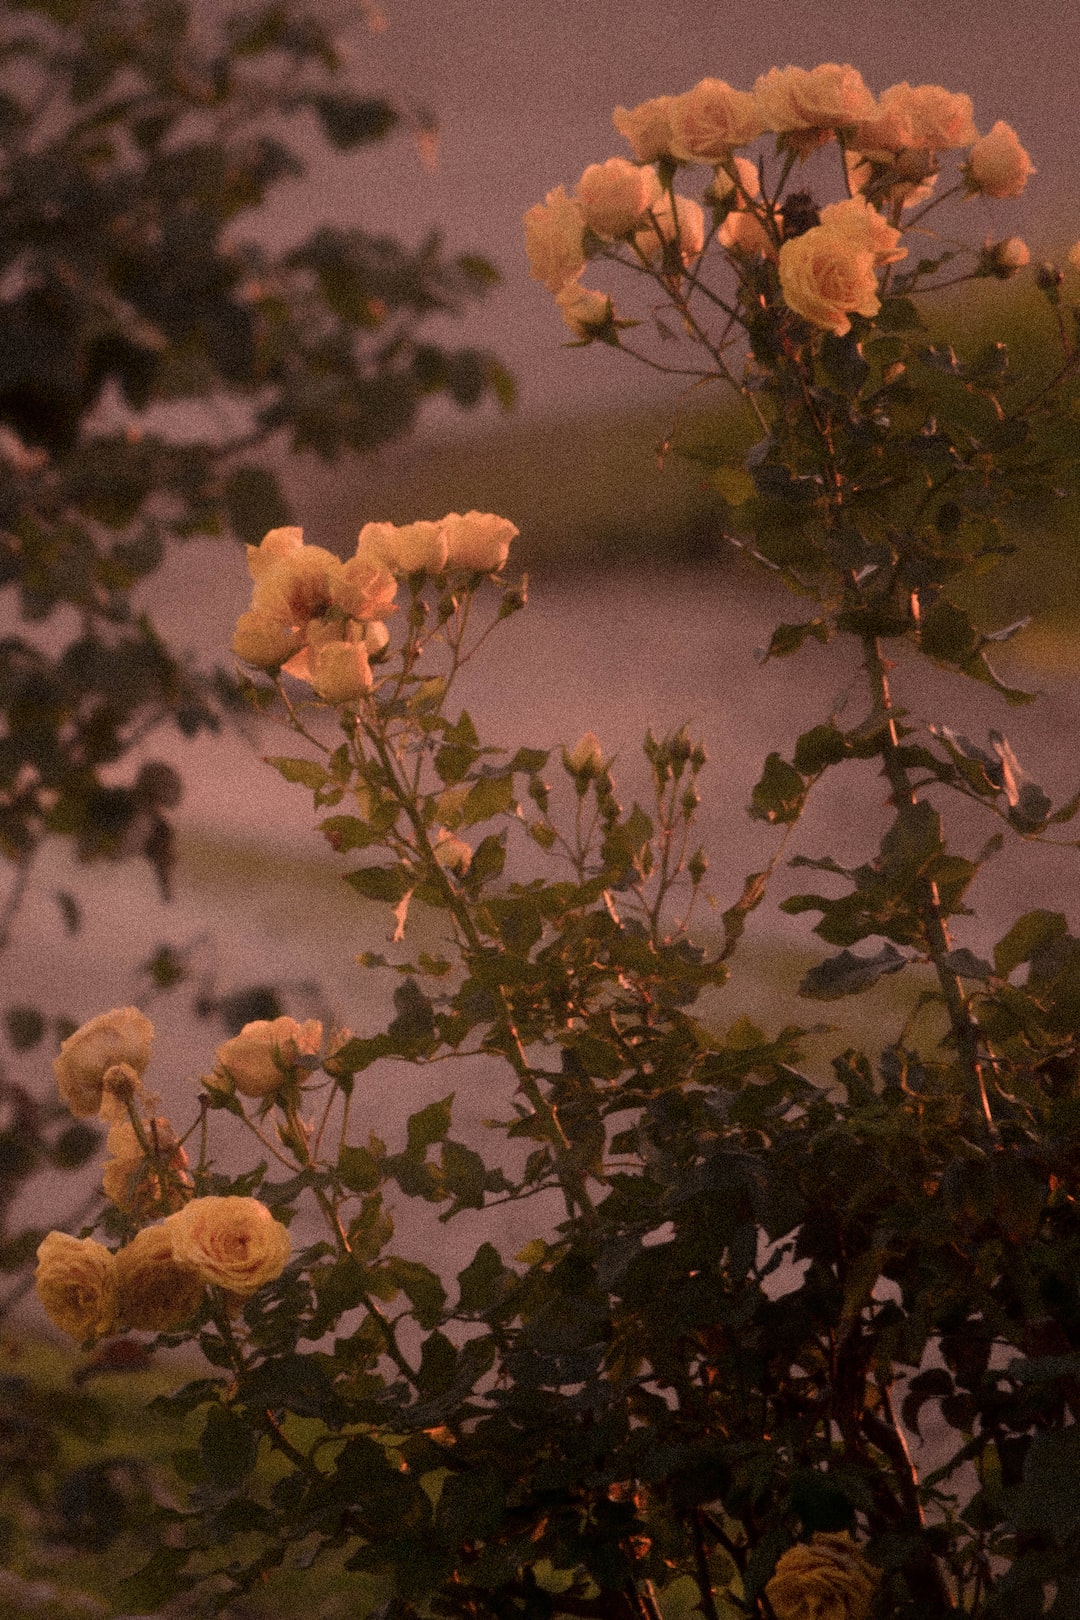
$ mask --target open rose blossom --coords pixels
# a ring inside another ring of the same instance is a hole
[[[867,1620],[880,1572],[866,1560],[847,1533],[814,1533],[811,1545],[798,1545],[783,1553],[764,1591],[778,1620]]]
[[[704,78],[689,91],[672,99],[669,111],[672,139],[672,155],[684,161],[718,163],[735,146],[748,143],[761,134],[765,126],[758,103],[751,93],[734,89],[722,79]]]
[[[286,1083],[301,1080],[310,1071],[299,1059],[317,1055],[322,1041],[322,1024],[317,1020],[308,1020],[301,1024],[287,1015],[273,1020],[256,1020],[245,1025],[238,1035],[221,1044],[216,1051],[216,1074],[233,1083],[238,1091],[247,1096],[258,1098],[268,1096]]]
[[[375,566],[386,570],[392,575],[405,576],[417,573],[437,574],[445,569],[447,561],[447,544],[441,521],[420,520],[407,525],[398,525],[384,521],[366,523],[359,533],[356,556],[344,569],[346,588],[353,579],[353,571]],[[343,587],[339,585],[336,592],[340,598]]]
[[[907,249],[899,246],[901,231],[889,225],[886,219],[861,195],[826,206],[820,213],[821,227],[840,233],[857,248],[869,250],[873,254],[875,265],[880,266],[899,261],[907,256]]]
[[[873,118],[877,111],[874,98],[856,69],[850,65],[824,64],[809,70],[794,66],[772,69],[756,81],[753,92],[762,126],[783,135],[817,131],[826,133],[842,128],[854,126]]]
[[[969,190],[1000,199],[1017,197],[1023,192],[1030,174],[1035,173],[1035,167],[1011,126],[999,119],[988,134],[974,143],[965,172]]]
[[[560,186],[547,193],[544,203],[534,205],[524,216],[527,254],[532,278],[541,282],[552,292],[557,292],[569,282],[577,279],[585,268],[584,241],[585,218],[580,206]]]
[[[133,1006],[102,1013],[85,1023],[63,1042],[53,1066],[61,1098],[75,1116],[97,1115],[102,1106],[106,1071],[118,1065],[126,1065],[140,1078],[149,1062],[154,1029],[150,1020]]]
[[[112,1253],[92,1238],[78,1239],[65,1233],[54,1231],[48,1234],[37,1249],[38,1268],[35,1277],[35,1288],[44,1310],[53,1324],[80,1343],[107,1335],[117,1330],[118,1323],[116,1263]]]
[[[614,310],[610,297],[602,292],[571,283],[555,296],[565,324],[577,338],[588,339],[609,328],[614,318]]]
[[[441,521],[447,542],[449,567],[488,573],[501,569],[507,560],[510,544],[520,531],[511,521],[495,514],[470,511],[464,514],[450,513]]]
[[[844,233],[817,226],[782,244],[779,255],[779,272],[782,292],[789,307],[813,325],[843,337],[850,329],[850,311],[872,318],[880,308],[873,253],[868,248],[856,247]]]
[[[893,129],[906,136],[900,144],[935,151],[947,150],[970,145],[977,140],[972,100],[967,94],[951,92],[938,85],[913,86],[904,81],[885,90],[879,98],[877,118],[892,121]],[[873,137],[860,130],[856,135],[856,144],[866,150]]]
[[[324,643],[309,653],[308,664],[312,686],[319,697],[331,705],[354,704],[373,687],[373,678],[366,649],[362,643],[344,639],[337,639]]]
[[[185,1323],[197,1310],[203,1296],[204,1281],[194,1267],[178,1263],[174,1256],[171,1237],[164,1224],[145,1228],[115,1254],[119,1319],[124,1328],[150,1332],[170,1332]]]
[[[174,1261],[181,1266],[194,1269],[204,1282],[238,1295],[248,1295],[280,1275],[291,1253],[289,1231],[272,1217],[270,1210],[255,1198],[235,1196],[207,1196],[194,1199],[163,1223],[171,1242]]]
[[[684,264],[702,252],[705,239],[704,213],[700,204],[687,196],[666,194],[652,210],[650,224],[637,232],[634,240],[639,251],[650,261],[660,257],[665,243],[677,241],[680,256]]]
[[[612,120],[615,127],[628,141],[639,160],[650,163],[671,154],[672,132],[670,117],[671,105],[675,98],[671,96],[662,96],[647,100],[630,109],[620,106],[615,107]]]
[[[575,195],[589,229],[602,238],[611,240],[626,236],[639,224],[646,209],[660,200],[661,188],[655,169],[637,165],[619,157],[614,157],[601,164],[592,164],[585,169],[575,188]]]

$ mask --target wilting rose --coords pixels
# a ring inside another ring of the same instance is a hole
[[[35,1288],[44,1310],[54,1325],[81,1343],[116,1331],[118,1325],[117,1302],[117,1275],[114,1255],[92,1238],[78,1239],[65,1233],[52,1231],[37,1248],[38,1267],[35,1277]]]
[[[174,1256],[171,1236],[164,1225],[147,1226],[115,1254],[118,1313],[123,1328],[151,1332],[169,1332],[179,1327],[196,1312],[203,1296],[204,1281],[195,1267],[178,1263]]]
[[[303,548],[303,530],[299,527],[289,526],[274,529],[268,532],[258,546],[247,546],[246,550],[249,573],[253,579],[257,579],[271,567],[285,557]]]
[[[850,329],[849,313],[854,311],[870,318],[880,309],[873,254],[869,249],[855,247],[845,235],[820,225],[780,245],[779,272],[782,292],[789,307],[812,324],[843,337]]]
[[[102,1185],[106,1196],[121,1209],[141,1220],[175,1210],[185,1202],[192,1178],[187,1174],[188,1159],[168,1118],[156,1117],[144,1121],[143,1129],[152,1149],[152,1157],[146,1155],[131,1123],[127,1121],[114,1124],[107,1137],[107,1150],[111,1157],[103,1164]]]
[[[322,1024],[314,1019],[300,1023],[287,1015],[273,1020],[256,1020],[245,1025],[239,1034],[222,1043],[216,1050],[216,1071],[235,1085],[237,1091],[254,1098],[266,1097],[286,1083],[300,1080],[310,1071],[300,1060],[318,1054],[322,1039]]]
[[[98,1113],[102,1105],[105,1071],[116,1065],[126,1064],[140,1078],[149,1062],[154,1029],[150,1020],[133,1006],[98,1015],[84,1024],[63,1042],[53,1066],[61,1098],[75,1116],[88,1116]]]
[[[562,751],[565,768],[574,775],[591,777],[599,775],[604,766],[604,758],[602,746],[596,734],[586,730],[571,749]]]
[[[615,127],[627,140],[640,160],[644,162],[652,162],[671,154],[672,135],[670,111],[674,97],[663,96],[647,100],[630,109],[620,106],[615,107],[612,120]]]
[[[910,136],[903,144],[938,151],[970,145],[977,140],[971,98],[965,94],[951,92],[938,85],[913,86],[904,81],[885,90],[878,99],[878,117],[892,119],[898,130],[907,130]],[[868,146],[860,130],[856,137],[856,145]]]
[[[614,317],[613,305],[608,295],[598,291],[582,287],[576,283],[570,283],[556,295],[556,302],[560,309],[565,324],[576,337],[587,339],[608,328]]]
[[[575,196],[588,228],[601,237],[609,240],[627,236],[640,222],[645,210],[660,199],[661,187],[654,168],[640,166],[615,156],[601,164],[592,164],[585,169],[575,188]]]
[[[473,852],[471,846],[443,827],[437,832],[433,847],[436,862],[443,868],[461,877],[467,872],[472,860]]]
[[[524,216],[527,254],[530,266],[530,275],[555,293],[582,274],[585,265],[584,244],[585,219],[581,207],[566,194],[564,187],[560,186],[547,193],[544,204],[535,204]]]
[[[907,255],[907,249],[898,246],[902,232],[891,226],[878,210],[861,195],[826,206],[821,212],[820,225],[845,237],[854,247],[868,250],[873,254],[875,265],[880,266],[898,261]]]
[[[650,223],[636,233],[634,240],[640,252],[651,261],[659,258],[666,243],[677,241],[680,256],[684,264],[702,252],[705,238],[704,212],[700,204],[686,196],[665,194],[651,212]]]
[[[994,198],[1015,198],[1023,192],[1030,174],[1036,172],[1029,156],[1012,127],[999,119],[988,134],[973,144],[965,171],[969,190]]]
[[[447,545],[441,521],[420,520],[407,525],[398,525],[388,522],[367,523],[359,533],[356,557],[345,569],[347,579],[351,568],[376,565],[395,575],[408,575],[420,572],[438,574],[447,566]]]
[[[782,1555],[765,1589],[766,1595],[778,1620],[867,1620],[880,1572],[866,1560],[847,1534],[817,1532],[809,1545],[796,1545]]]
[[[279,1275],[290,1257],[291,1245],[287,1229],[273,1218],[268,1208],[253,1198],[208,1196],[193,1199],[163,1224],[168,1233],[175,1263],[196,1270],[203,1281],[239,1295],[248,1295]]]
[[[464,514],[450,513],[442,521],[448,549],[447,567],[485,572],[497,571],[503,567],[507,559],[511,542],[519,533],[518,528],[510,521],[495,514],[470,511]]]
[[[366,650],[362,644],[344,639],[336,639],[323,644],[309,654],[310,679],[317,695],[326,702],[334,705],[354,703],[373,687],[373,678]]]
[[[877,111],[874,98],[856,69],[851,66],[829,63],[808,70],[793,66],[771,70],[756,81],[753,94],[763,127],[787,135],[804,131],[830,131],[859,124],[874,117]]]
[[[683,161],[717,163],[734,147],[751,141],[761,134],[765,126],[758,103],[751,93],[734,89],[722,79],[704,78],[691,90],[673,98],[668,110],[671,132],[671,154]]]
[[[303,631],[264,613],[248,610],[238,617],[232,641],[232,650],[236,657],[258,669],[273,671],[285,664],[302,647]]]

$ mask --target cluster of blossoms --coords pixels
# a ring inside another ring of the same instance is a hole
[[[880,270],[904,257],[901,214],[932,196],[943,152],[963,150],[958,189],[992,198],[1019,197],[1034,167],[1012,127],[1000,120],[983,137],[977,132],[970,98],[935,85],[896,84],[875,99],[854,67],[827,63],[810,70],[792,66],[768,71],[746,92],[709,77],[681,95],[655,97],[631,109],[616,107],[613,122],[632,147],[636,161],[617,157],[587,167],[570,196],[560,185],[524,216],[531,274],[554,293],[567,325],[579,339],[618,341],[614,306],[608,295],[580,285],[587,261],[626,245],[638,267],[660,268],[669,284],[676,284],[714,238],[738,271],[754,258],[774,261],[781,295],[788,308],[818,329],[845,335],[852,313],[872,317],[879,310]],[[768,132],[774,136],[786,179],[792,163],[835,138],[842,149],[848,197],[824,209],[785,209],[779,195],[762,196],[762,166],[736,152]],[[1016,237],[985,253],[981,274],[1009,275],[1029,260],[1026,246]],[[703,204],[674,190],[673,177],[682,165],[707,165],[712,171],[703,198],[713,218],[709,229]]]
[[[319,697],[331,704],[355,703],[375,685],[372,665],[385,655],[390,639],[387,621],[394,613],[399,579],[420,574],[438,576],[452,572],[491,573],[503,568],[517,527],[500,516],[472,511],[402,526],[386,522],[367,523],[360,532],[355,554],[345,562],[323,547],[304,544],[302,529],[290,526],[270,531],[259,545],[246,548],[253,589],[250,609],[239,617],[232,645],[237,657],[256,668],[275,673],[280,670],[310,683]]]
[[[103,1013],[85,1024],[64,1042],[54,1065],[60,1096],[76,1116],[98,1115],[111,1124],[102,1188],[119,1211],[141,1229],[115,1252],[96,1240],[51,1231],[39,1246],[36,1290],[48,1316],[58,1328],[82,1343],[125,1330],[164,1332],[183,1326],[199,1308],[207,1283],[235,1298],[244,1298],[279,1275],[290,1255],[289,1233],[260,1201],[250,1197],[194,1196],[185,1153],[168,1120],[153,1115],[155,1100],[142,1085],[154,1033],[150,1020],[132,1006]],[[215,1070],[206,1082],[262,1098],[303,1077],[322,1044],[321,1025],[283,1018],[252,1023],[217,1049]]]

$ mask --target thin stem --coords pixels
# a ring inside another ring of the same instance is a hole
[[[15,875],[0,914],[0,953],[4,952],[8,947],[14,922],[26,894],[32,867],[40,846],[36,844],[23,855],[18,862]]]

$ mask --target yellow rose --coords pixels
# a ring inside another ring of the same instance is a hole
[[[969,190],[994,198],[1015,198],[1023,192],[1030,174],[1037,171],[1012,127],[999,119],[988,134],[973,144],[965,173]]]
[[[775,256],[775,246],[760,218],[749,210],[733,209],[724,219],[717,232],[717,241],[726,251],[740,255],[751,256],[757,254]]]
[[[299,650],[302,644],[302,631],[266,614],[248,610],[239,616],[232,640],[232,651],[236,657],[256,668],[268,671],[277,670]]]
[[[614,157],[601,164],[590,165],[584,171],[575,189],[576,200],[583,213],[586,225],[597,235],[607,240],[627,236],[640,222],[645,210],[660,199],[661,189],[655,170],[650,167],[641,167],[622,158]]]
[[[291,1246],[288,1230],[273,1218],[268,1208],[253,1198],[204,1196],[194,1199],[163,1223],[172,1244],[173,1258],[178,1265],[195,1269],[203,1281],[239,1295],[249,1295],[281,1273],[290,1256]]]
[[[584,244],[585,218],[579,205],[560,186],[547,193],[544,204],[537,204],[524,215],[527,254],[532,278],[542,282],[553,294],[580,276],[585,267]]]
[[[1069,264],[1075,269],[1080,270],[1080,241],[1077,241],[1068,251],[1066,256]]]
[[[61,1232],[54,1231],[49,1233],[37,1249],[38,1266],[35,1278],[35,1288],[44,1310],[54,1325],[81,1343],[116,1331],[118,1326],[116,1265],[114,1254],[93,1239],[78,1239]]]
[[[734,89],[722,79],[704,78],[691,90],[673,98],[668,111],[672,139],[671,152],[679,160],[716,163],[735,146],[745,144],[760,135],[765,127],[758,103],[751,93]]]
[[[303,629],[311,619],[321,617],[333,604],[333,587],[342,572],[342,564],[334,554],[319,546],[305,546],[285,553],[256,577],[250,609],[263,618],[279,621],[283,626]]]
[[[732,199],[732,206],[743,206],[746,200],[756,198],[760,195],[760,174],[756,164],[742,156],[734,156],[715,166],[713,180],[710,187],[711,194],[716,200]]]
[[[614,318],[614,310],[610,297],[602,292],[582,287],[577,283],[570,283],[555,296],[565,324],[575,337],[583,339],[595,338],[597,334],[609,327]]]
[[[779,255],[779,275],[784,298],[790,308],[814,325],[843,337],[850,329],[849,312],[854,311],[871,318],[880,308],[873,253],[869,249],[854,246],[847,236],[823,226],[818,226],[782,244]]]
[[[813,1536],[811,1545],[797,1545],[782,1555],[764,1592],[778,1620],[867,1620],[880,1572],[866,1561],[847,1533],[817,1533]]]
[[[823,207],[820,216],[820,226],[840,233],[856,248],[869,250],[873,254],[875,265],[880,266],[898,261],[907,255],[907,249],[898,246],[902,231],[889,225],[881,213],[861,195]]]
[[[674,97],[662,96],[648,100],[630,109],[620,106],[615,107],[612,120],[615,127],[628,141],[640,161],[651,162],[671,154],[672,136],[670,110]]]
[[[359,533],[356,557],[351,566],[375,564],[395,575],[407,575],[423,571],[430,574],[440,573],[446,567],[447,549],[441,523],[423,519],[408,525],[398,525],[388,522],[367,523]],[[348,579],[350,565],[345,566]]]
[[[308,1020],[301,1024],[286,1015],[273,1020],[256,1020],[245,1025],[239,1034],[221,1044],[216,1051],[216,1069],[244,1095],[257,1098],[268,1096],[287,1082],[300,1080],[310,1071],[299,1059],[317,1054],[322,1040],[322,1024],[317,1020]]]
[[[640,252],[650,261],[659,258],[666,243],[677,241],[680,256],[684,264],[702,252],[705,239],[704,214],[701,204],[685,196],[664,194],[659,203],[652,208],[650,224],[636,233],[634,240]]]
[[[485,572],[500,570],[506,562],[511,542],[519,533],[518,528],[510,521],[495,514],[470,511],[464,514],[450,513],[441,521],[448,547],[447,567]]]
[[[170,1235],[163,1224],[145,1228],[115,1255],[119,1319],[125,1328],[150,1332],[168,1332],[180,1326],[194,1314],[202,1300],[204,1283],[196,1269],[176,1262]]]
[[[154,1031],[151,1021],[133,1006],[102,1013],[84,1024],[63,1042],[53,1066],[61,1098],[75,1116],[95,1115],[102,1106],[105,1072],[116,1065],[128,1065],[139,1078],[148,1066]]]
[[[815,131],[827,133],[838,128],[851,127],[873,118],[878,111],[874,98],[858,72],[852,66],[829,63],[808,70],[789,65],[783,69],[773,68],[755,82],[753,95],[763,127],[781,134]]]
[[[359,553],[343,564],[342,571],[331,582],[332,601],[350,618],[360,621],[380,621],[396,612],[394,599],[397,592],[397,582],[391,568]]]
[[[938,85],[912,86],[905,81],[886,89],[879,98],[877,118],[892,120],[895,130],[910,133],[903,145],[938,151],[969,145],[977,140],[971,98],[965,94],[951,92]],[[856,144],[867,145],[860,132],[856,138]]]
[[[322,645],[309,655],[310,680],[318,696],[328,703],[336,705],[354,703],[373,687],[373,679],[366,650],[362,644],[344,640],[333,640]]]
[[[288,526],[268,531],[259,546],[247,546],[246,550],[249,573],[253,579],[257,579],[279,560],[303,548],[303,528]]]

